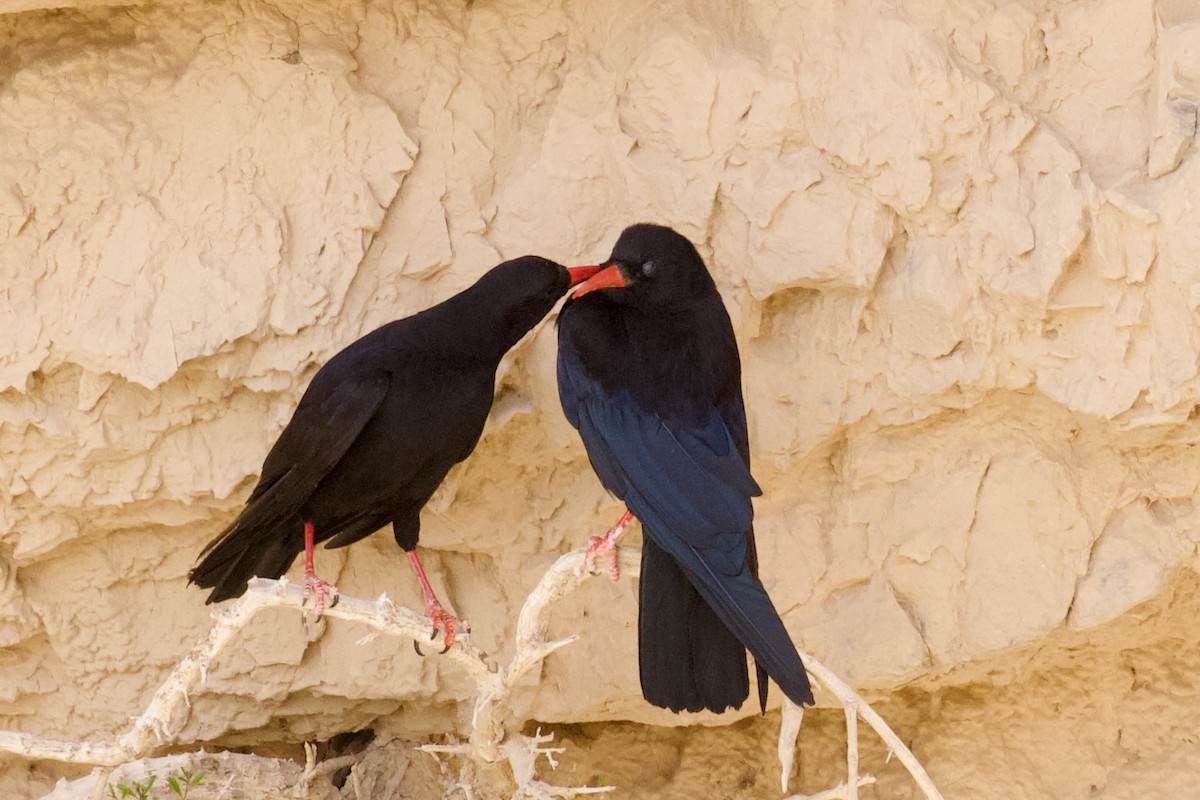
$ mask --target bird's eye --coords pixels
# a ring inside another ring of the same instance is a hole
[[[641,266],[641,271],[644,276],[648,277],[654,274],[656,267],[655,263],[652,261],[646,261]]]

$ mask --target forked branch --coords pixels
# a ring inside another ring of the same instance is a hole
[[[469,738],[465,743],[422,747],[431,753],[453,753],[481,766],[507,760],[518,788],[514,797],[572,796],[608,790],[614,787],[556,787],[536,780],[534,766],[539,755],[545,756],[553,768],[555,748],[544,747],[549,737],[509,736],[524,720],[510,720],[509,700],[515,686],[550,654],[578,639],[578,635],[546,642],[547,613],[557,600],[578,588],[586,579],[583,548],[560,557],[547,571],[525,601],[517,621],[514,656],[507,666],[498,666],[461,635],[443,657],[460,667],[476,684],[478,691]],[[261,611],[268,608],[290,608],[305,614],[302,588],[285,580],[254,579],[242,597],[215,616],[215,623],[207,638],[174,668],[128,731],[113,741],[97,743],[46,739],[23,733],[0,731],[0,750],[36,759],[111,767],[140,759],[162,745],[173,744],[190,708],[189,694],[204,682],[210,664]],[[879,735],[908,770],[928,800],[943,799],[912,752],[861,697],[810,654],[800,652],[810,674],[844,705],[847,723],[847,782],[806,799],[810,800],[856,799],[858,787],[875,781],[871,776],[858,776],[857,718],[861,718]],[[377,633],[421,642],[442,645],[443,633],[430,643],[430,620],[409,609],[395,606],[384,594],[372,602],[342,594],[336,606],[325,611],[325,616],[362,623]],[[786,792],[803,711],[785,700],[779,743],[783,791]],[[619,548],[620,569],[630,575],[640,568],[638,555]],[[806,800],[797,794],[789,800]]]

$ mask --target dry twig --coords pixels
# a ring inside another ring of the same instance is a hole
[[[801,656],[810,675],[840,701],[845,713],[847,729],[847,782],[815,795],[793,795],[786,800],[857,800],[859,787],[876,782],[873,776],[859,776],[857,729],[857,720],[861,717],[887,745],[890,753],[897,756],[927,800],[943,800],[942,796],[916,757],[874,709],[848,685],[825,666],[810,655],[801,651]],[[791,752],[795,746],[804,712],[785,699],[779,744],[782,771],[781,780],[785,793],[792,764]]]

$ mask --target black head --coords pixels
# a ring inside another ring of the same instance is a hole
[[[634,305],[653,306],[678,302],[679,298],[693,297],[714,291],[714,284],[700,256],[690,241],[670,228],[651,224],[639,224],[624,229],[609,258],[596,275],[588,279],[572,293],[572,298],[578,298],[597,290],[607,290],[604,295],[612,301]]]
[[[500,264],[486,273],[462,295],[470,295],[471,302],[493,313],[502,331],[500,337],[510,346],[541,321],[568,289],[598,272],[597,267],[573,267],[569,269],[550,260],[536,256],[524,256]]]

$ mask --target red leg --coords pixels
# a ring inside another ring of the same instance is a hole
[[[417,554],[414,550],[408,552],[411,563],[421,584],[425,599],[425,613],[433,623],[435,637],[438,628],[442,627],[445,631],[445,648],[447,649],[454,643],[456,626],[463,631],[470,631],[469,623],[448,613],[438,600],[428,580]]]
[[[620,577],[620,570],[615,545],[624,533],[630,522],[636,518],[627,510],[617,523],[603,537],[591,537],[584,559],[583,571],[591,571],[595,560],[600,556],[605,556],[608,562],[608,573],[614,582],[619,581]]]
[[[315,610],[318,616],[325,610],[327,600],[331,608],[336,603],[339,591],[336,586],[317,577],[315,573],[314,564],[315,530],[314,525],[307,520],[304,525],[305,547],[305,577],[303,585],[305,601],[311,596],[315,596]]]

